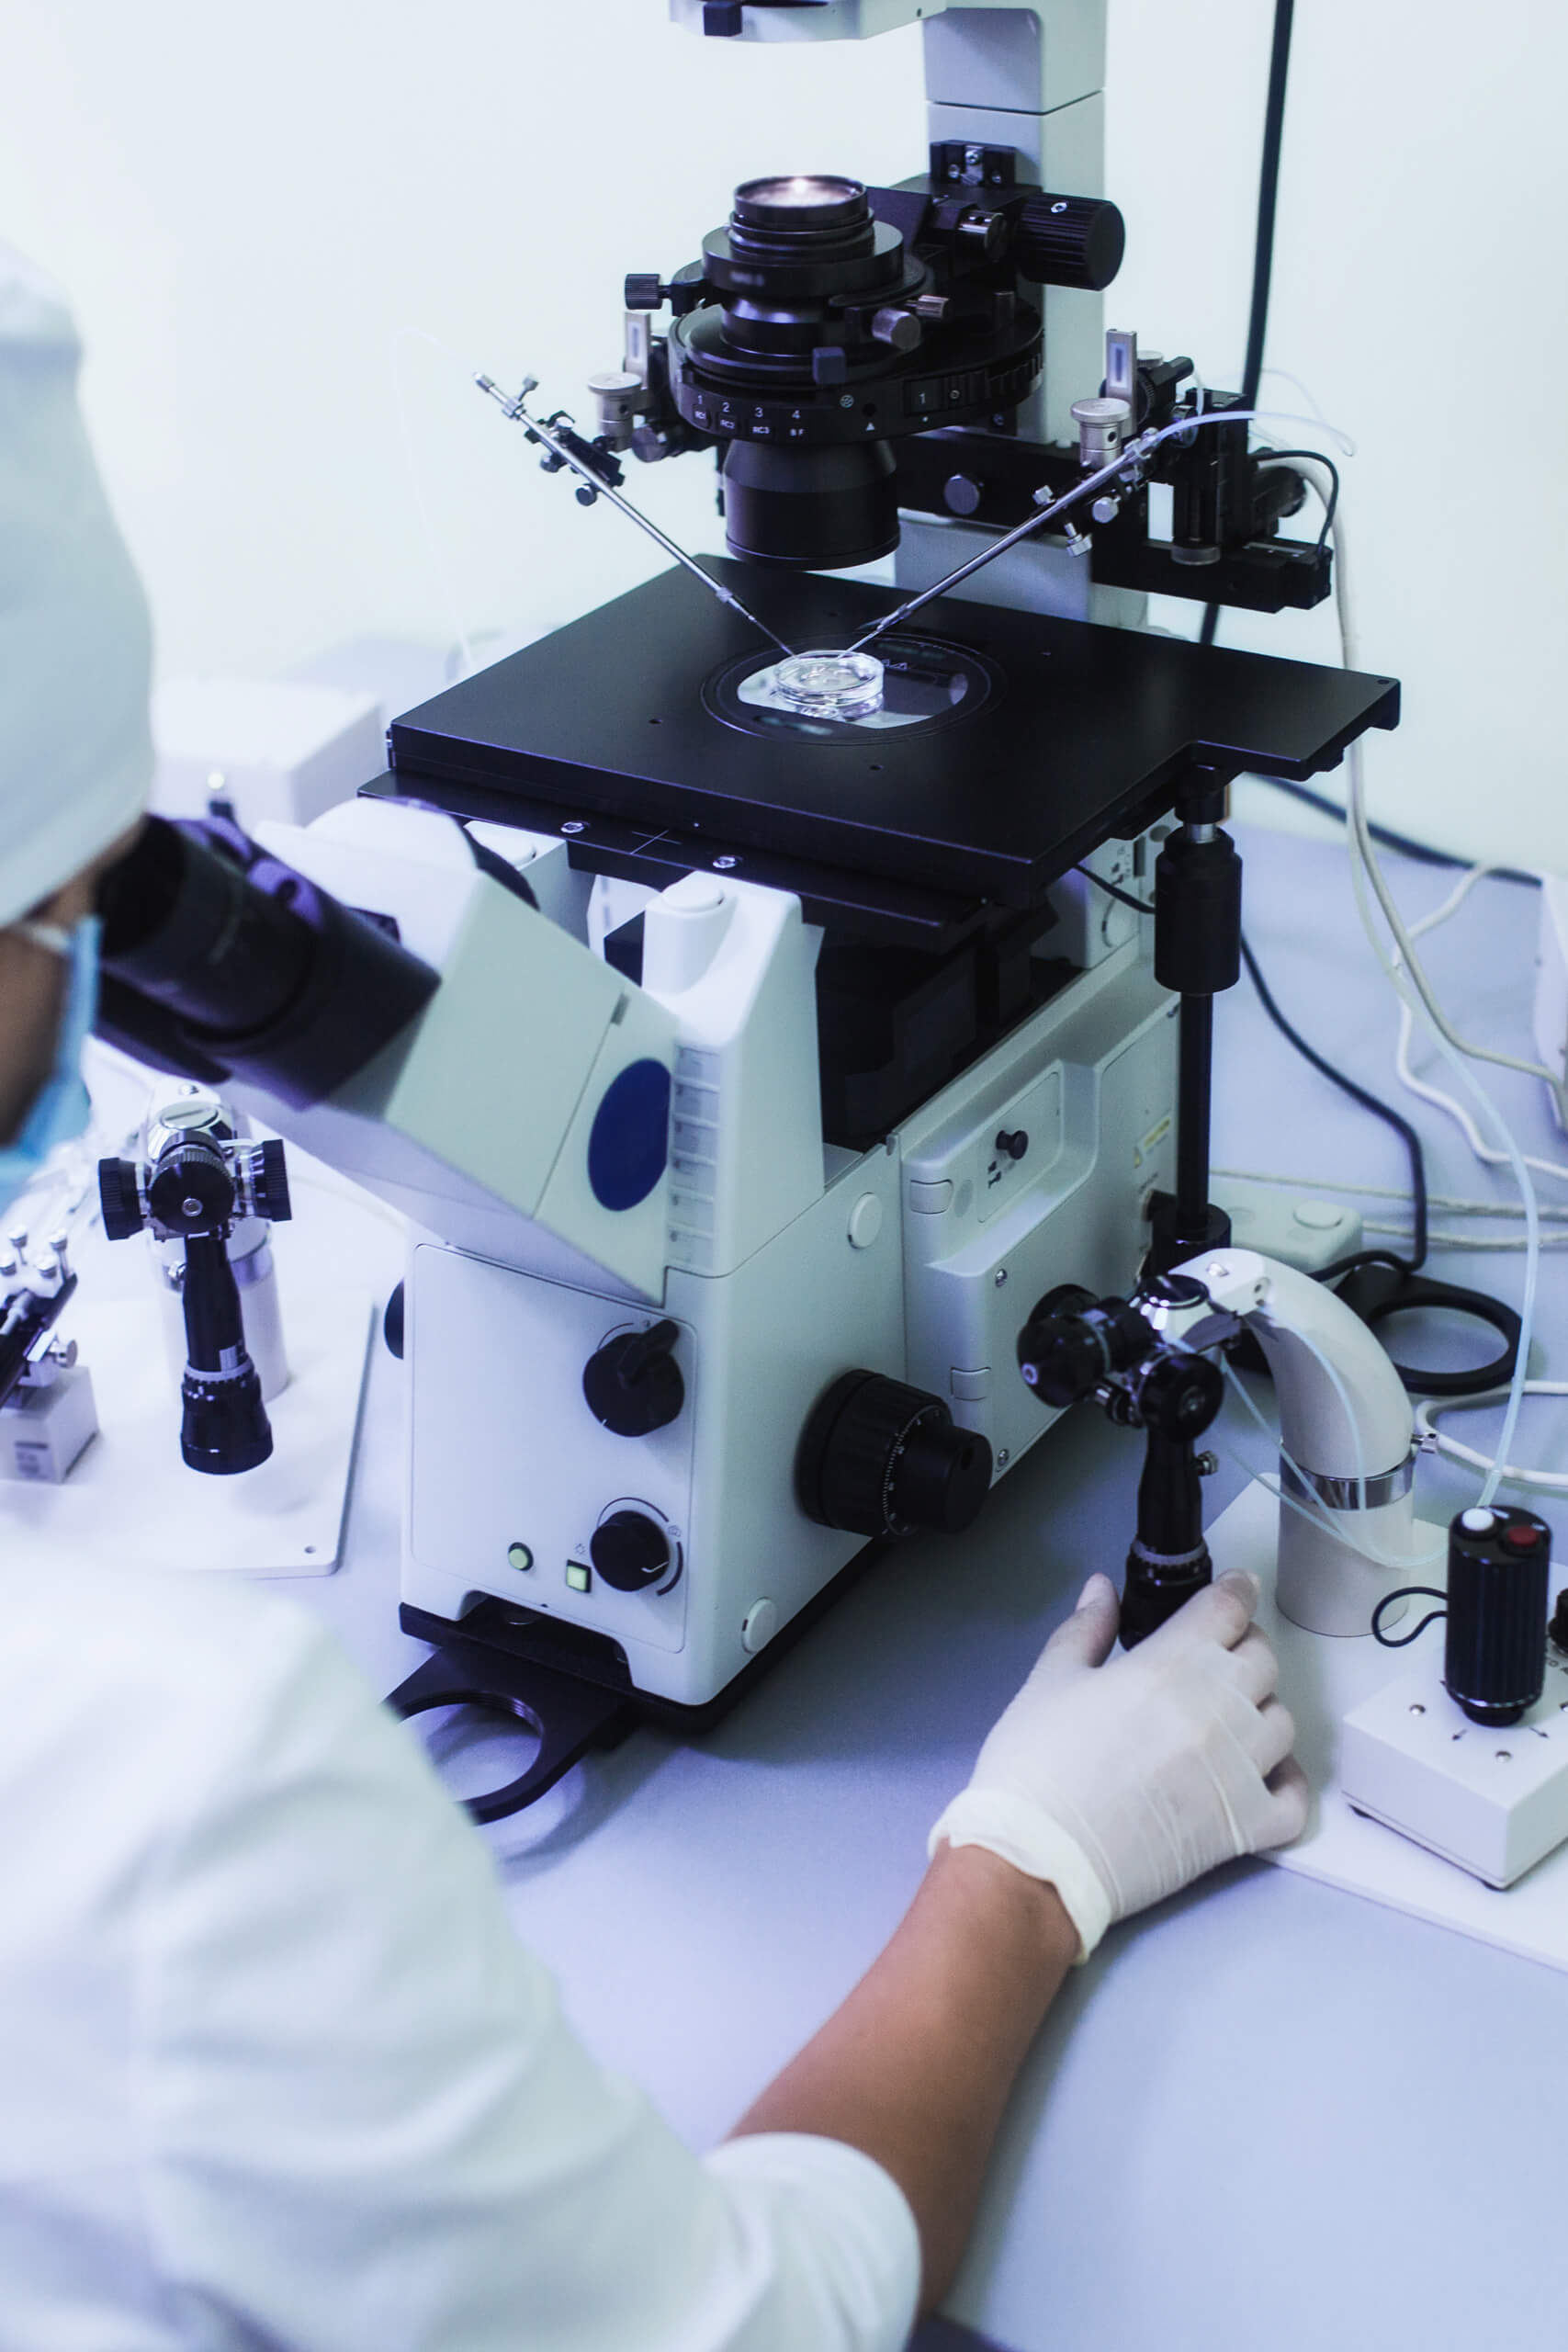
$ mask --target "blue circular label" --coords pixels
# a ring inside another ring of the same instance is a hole
[[[626,1211],[641,1203],[655,1189],[668,1164],[671,1076],[661,1063],[643,1058],[624,1069],[606,1090],[594,1119],[588,1145],[588,1168],[591,1185],[596,1200],[609,1211]]]

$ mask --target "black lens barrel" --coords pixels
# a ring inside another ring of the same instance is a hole
[[[379,929],[274,858],[231,824],[151,819],[133,847],[99,886],[103,967],[109,982],[100,1030],[168,1068],[206,1080],[215,1072],[252,1081],[296,1108],[320,1102],[362,1068],[429,1001],[439,976]]]

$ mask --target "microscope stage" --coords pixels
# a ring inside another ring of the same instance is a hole
[[[1397,723],[1400,693],[1394,681],[948,598],[929,606],[901,634],[912,666],[948,663],[957,699],[913,724],[796,721],[738,692],[775,657],[747,624],[675,568],[395,719],[389,735],[398,791],[440,800],[444,785],[499,796],[699,838],[728,852],[754,850],[1022,907],[1109,836],[1155,821],[1196,764],[1226,780],[1247,771],[1302,780],[1334,766],[1366,728]],[[771,571],[715,558],[710,566],[795,650],[845,646],[900,601],[895,592],[814,573]]]

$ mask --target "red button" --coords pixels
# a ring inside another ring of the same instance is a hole
[[[1543,1539],[1543,1530],[1520,1522],[1507,1524],[1502,1532],[1502,1541],[1509,1547],[1521,1553],[1538,1548]]]

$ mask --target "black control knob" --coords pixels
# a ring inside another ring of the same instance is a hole
[[[1066,1284],[1046,1295],[1033,1309],[1018,1340],[1018,1356],[1021,1376],[1043,1405],[1060,1409],[1092,1395],[1108,1374],[1129,1370],[1152,1351],[1155,1342],[1151,1327],[1129,1301],[1109,1296],[1098,1302],[1080,1286]]]
[[[875,1537],[925,1529],[955,1534],[974,1522],[990,1487],[992,1452],[985,1437],[954,1425],[946,1405],[931,1394],[862,1370],[842,1374],[821,1397],[806,1428],[797,1459],[796,1491],[806,1515],[821,1524]]]
[[[158,1224],[169,1234],[210,1233],[227,1225],[235,1208],[234,1186],[220,1148],[194,1138],[164,1151],[148,1184],[148,1204]]]
[[[1540,1697],[1544,1683],[1551,1532],[1544,1521],[1522,1508],[1477,1508],[1457,1514],[1450,1527],[1444,1681],[1451,1698],[1473,1722],[1494,1727],[1514,1723]]]
[[[660,1583],[668,1574],[674,1557],[668,1532],[645,1511],[627,1507],[611,1512],[596,1530],[590,1543],[590,1554],[595,1571],[604,1582],[620,1591],[641,1591]]]
[[[256,1215],[272,1222],[290,1221],[292,1214],[284,1145],[279,1138],[267,1138],[253,1157],[252,1193]]]
[[[1550,1627],[1551,1640],[1560,1650],[1568,1655],[1568,1587],[1559,1592]]]
[[[604,1426],[625,1437],[643,1437],[676,1420],[684,1405],[684,1381],[672,1352],[679,1337],[679,1326],[668,1317],[641,1331],[619,1333],[604,1344],[590,1360],[583,1373],[582,1390],[591,1411]]]
[[[1042,193],[1025,199],[1014,234],[1013,255],[1020,273],[1033,283],[1100,291],[1110,286],[1120,269],[1125,247],[1125,223],[1117,207],[1110,201]]]
[[[136,1167],[127,1159],[105,1159],[98,1163],[98,1184],[105,1236],[110,1242],[130,1238],[142,1229],[142,1216],[138,1193]]]

